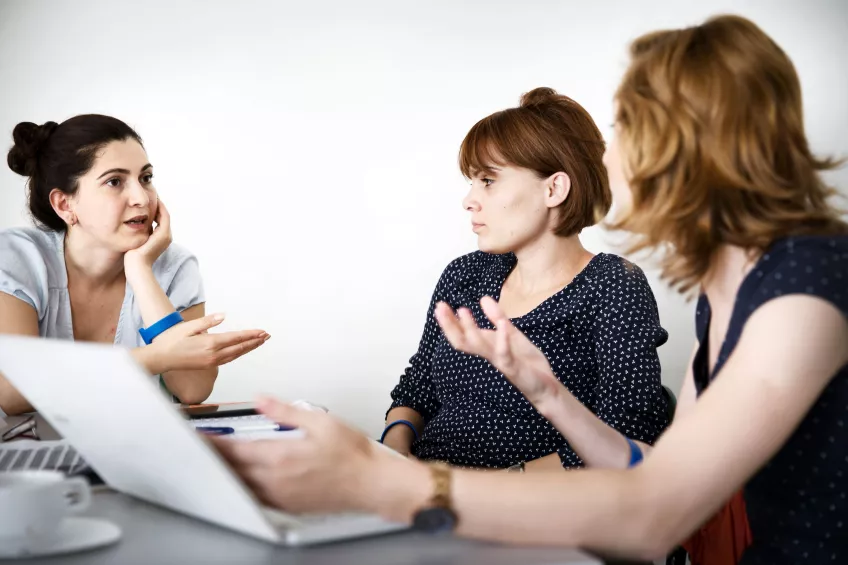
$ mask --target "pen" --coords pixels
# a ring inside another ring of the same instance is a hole
[[[232,427],[204,426],[196,426],[196,430],[202,433],[213,435],[224,435],[242,432],[269,431],[291,431],[296,428],[284,426],[277,424],[256,424],[258,425],[240,426],[236,428]]]

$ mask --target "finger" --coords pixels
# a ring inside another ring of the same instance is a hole
[[[476,321],[471,311],[466,308],[459,308],[458,315],[465,337],[468,352],[484,356],[488,356],[487,348],[481,334],[482,330],[478,326]]]
[[[449,343],[457,350],[464,351],[466,346],[464,331],[452,309],[445,303],[441,302],[436,305],[435,315],[436,319]]]
[[[218,352],[217,365],[224,365],[231,362],[240,357],[256,349],[265,343],[271,336],[267,336],[264,338],[259,338],[228,347]]]
[[[202,333],[222,323],[225,318],[225,315],[221,313],[216,313],[194,320],[183,322],[181,329],[187,335],[194,335]]]
[[[308,435],[310,431],[314,431],[332,417],[322,412],[306,410],[293,405],[284,403],[271,397],[261,397],[256,400],[257,410],[275,422],[284,426],[303,429]]]
[[[511,323],[497,302],[491,296],[484,296],[480,302],[481,308],[491,322],[496,328],[500,328],[503,324],[511,325]]]
[[[268,336],[267,332],[260,330],[242,330],[212,334],[208,336],[214,350],[222,350],[226,348],[257,339],[263,339]]]
[[[156,220],[158,225],[159,225],[159,229],[165,228],[166,230],[170,228],[170,220],[171,220],[169,212],[160,197],[158,204],[158,208]]]
[[[494,362],[500,371],[506,374],[511,371],[513,364],[513,358],[511,346],[511,334],[514,329],[509,321],[508,320],[495,330],[495,356]]]
[[[294,453],[301,452],[302,448],[296,446],[305,440],[294,438],[287,438],[283,440],[257,440],[243,441],[236,439],[224,439],[224,435],[219,441],[229,443],[228,447],[222,447],[222,452],[235,469],[241,469],[258,466],[263,467],[275,467],[283,462]]]

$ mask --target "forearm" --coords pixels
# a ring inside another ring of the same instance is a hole
[[[218,374],[217,367],[193,370],[179,369],[173,369],[161,344],[154,343],[149,345],[136,348],[130,351],[137,362],[148,374],[154,375],[161,374],[169,391],[186,404],[194,404],[202,402],[208,398],[211,393]]]
[[[0,372],[0,409],[6,414],[11,416],[35,410],[30,404],[11,384]]]
[[[623,469],[628,467],[631,457],[630,446],[622,434],[602,421],[578,400],[564,386],[559,386],[536,405],[537,410],[567,439],[571,447],[588,467]],[[637,442],[645,455],[651,448],[646,444]]]
[[[454,471],[452,482],[453,505],[458,517],[458,534],[466,537],[510,543],[603,549],[604,553],[635,558],[652,558],[662,551],[652,533],[651,489],[642,486],[644,477],[635,471],[603,470],[590,473],[547,473],[534,475],[464,471]],[[377,468],[364,489],[372,506],[368,508],[392,520],[410,522],[417,511],[427,506],[433,487],[427,466],[418,462],[385,460]]]
[[[401,424],[393,426],[386,434],[384,440],[384,445],[396,451],[405,455],[409,453],[416,434],[420,435],[423,431],[424,425],[423,417],[419,413],[413,409],[408,407],[396,407],[387,413],[386,426],[398,420],[406,420],[412,423],[415,428],[415,433],[408,426]]]
[[[166,294],[159,284],[150,268],[136,268],[131,271],[127,271],[127,279],[133,290],[145,327],[148,327],[173,312],[175,308]]]

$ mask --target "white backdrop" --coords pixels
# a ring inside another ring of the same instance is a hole
[[[843,0],[678,2],[674,0],[585,2],[572,1],[376,2],[137,2],[0,0],[0,138],[11,144],[11,130],[18,121],[60,121],[79,113],[115,114],[139,130],[156,171],[155,184],[172,212],[176,239],[198,255],[206,284],[209,311],[227,312],[226,328],[261,327],[274,336],[262,349],[222,369],[213,400],[251,399],[259,391],[320,402],[374,434],[380,429],[390,391],[417,346],[431,293],[442,268],[453,258],[476,248],[461,201],[467,187],[455,165],[459,143],[472,124],[489,113],[517,103],[520,94],[536,86],[549,85],[575,98],[590,111],[605,134],[611,133],[611,96],[626,62],[626,44],[640,33],[661,27],[695,24],[710,15],[731,11],[753,18],[789,52],[803,79],[809,136],[816,151],[848,155],[848,63],[848,4]],[[650,275],[670,341],[660,349],[665,382],[677,391],[693,340],[693,305],[673,295],[656,278],[648,263],[640,263]],[[4,167],[0,171],[0,227],[26,225],[23,180]],[[602,231],[586,231],[584,241],[592,251],[613,251]],[[841,187],[848,186],[845,169],[830,178]]]

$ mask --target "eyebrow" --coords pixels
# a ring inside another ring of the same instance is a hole
[[[131,173],[129,170],[121,168],[114,168],[106,171],[99,176],[98,180],[110,174],[118,173],[127,175]],[[152,164],[148,163],[142,167],[141,172],[145,171],[152,168]]]

